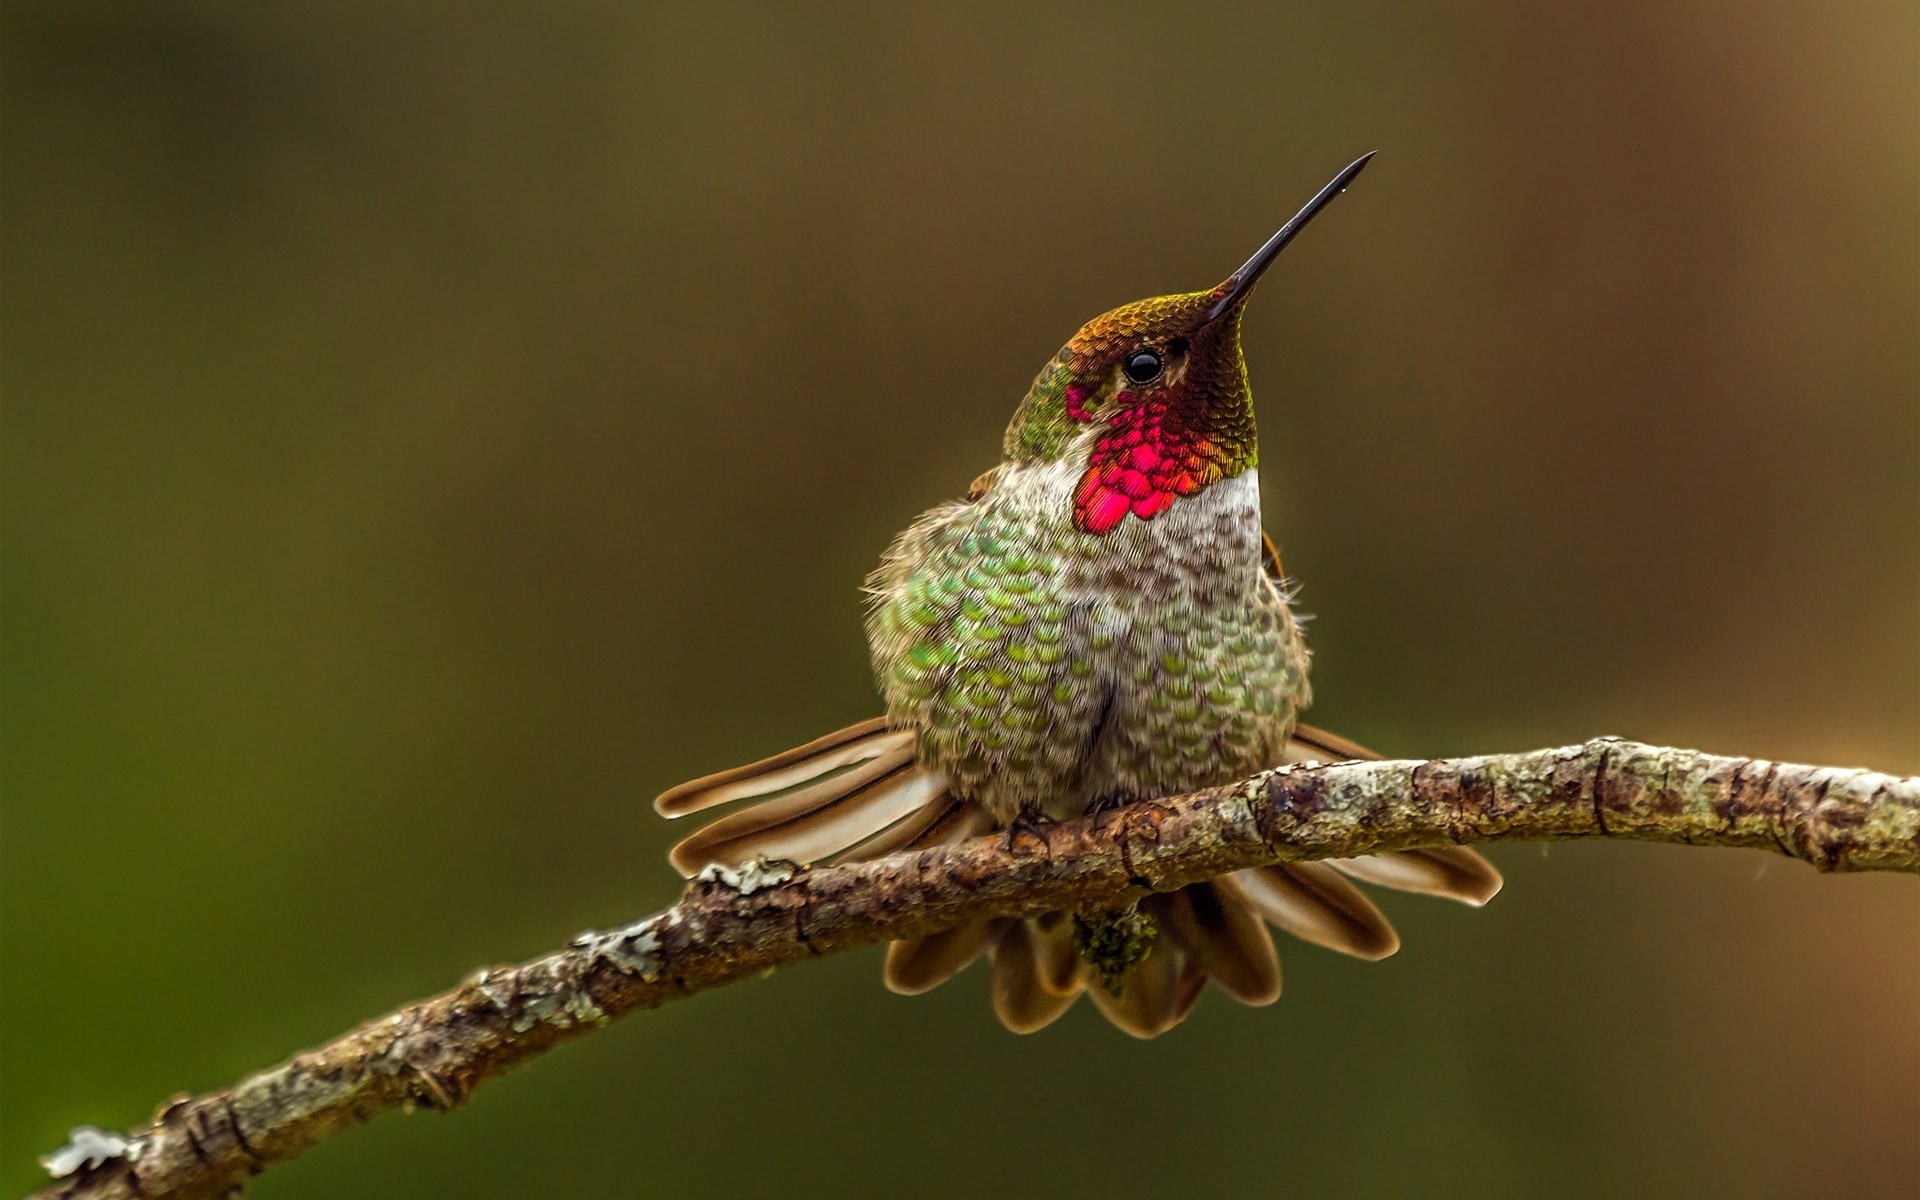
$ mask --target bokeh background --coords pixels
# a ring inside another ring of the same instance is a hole
[[[1920,11],[1906,1],[1637,0],[1624,4],[890,6],[6,3],[0,23],[4,517],[4,970],[0,972],[0,1190],[21,1192],[74,1123],[134,1124],[171,1092],[215,1086],[469,973],[656,908],[678,892],[648,800],[660,787],[872,714],[856,586],[892,532],[994,460],[1002,424],[1034,372],[1081,321],[1121,301],[1214,283],[1353,154],[1381,151],[1368,175],[1289,252],[1249,312],[1267,515],[1314,613],[1319,722],[1409,756],[1528,748],[1608,733],[1756,755],[1920,772]],[[1830,878],[1759,854],[1623,845],[1496,848],[1510,886],[1486,912],[1391,901],[1407,946],[1378,966],[1293,946],[1282,1003],[1253,1012],[1211,996],[1173,1036],[1135,1044],[1082,1010],[1030,1040],[996,1027],[980,970],[921,1000],[882,991],[876,952],[853,954],[640,1016],[487,1088],[458,1116],[384,1119],[263,1178],[254,1195],[903,1194],[1895,1195],[1920,1168],[1920,890],[1910,878]]]

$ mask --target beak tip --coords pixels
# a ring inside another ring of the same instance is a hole
[[[1257,251],[1253,257],[1214,291],[1218,297],[1205,319],[1209,322],[1217,320],[1243,302],[1255,282],[1294,235],[1352,182],[1378,152],[1370,150],[1348,165]]]
[[[1357,158],[1338,174],[1329,189],[1335,194],[1343,193],[1366,167],[1377,154],[1378,150],[1370,150]]]

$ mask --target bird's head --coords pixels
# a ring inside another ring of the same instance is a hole
[[[1206,291],[1159,297],[1124,305],[1088,322],[1040,372],[1006,433],[1005,450],[1008,462],[1066,462],[1082,469],[1073,499],[1075,525],[1096,535],[1109,532],[1130,514],[1145,521],[1216,482],[1242,473],[1257,463],[1257,439],[1240,336],[1242,313],[1256,282],[1295,234],[1350,183],[1371,158],[1368,154],[1347,167],[1224,282]]]

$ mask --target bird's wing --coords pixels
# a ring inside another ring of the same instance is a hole
[[[1269,577],[1277,589],[1285,595],[1285,573],[1278,548],[1271,535],[1262,530],[1262,556]]]

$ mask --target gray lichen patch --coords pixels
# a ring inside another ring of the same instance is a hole
[[[1498,811],[1507,812],[1541,809],[1551,805],[1554,798],[1553,781],[1525,765],[1514,764],[1499,756],[1489,756],[1485,758],[1469,760],[1492,787],[1491,803]]]
[[[659,974],[661,941],[656,927],[658,918],[649,918],[609,932],[588,931],[575,939],[572,945],[586,950],[589,961],[604,961],[628,974],[637,974],[644,979],[651,980]]]
[[[662,972],[662,930],[677,914],[660,914],[610,931],[588,930],[573,939],[569,950],[514,968],[481,970],[467,981],[507,1021],[514,1032],[523,1034],[543,1024],[560,1029],[605,1023],[611,1019],[586,984],[590,968],[603,963],[623,973],[652,981]]]
[[[802,868],[793,861],[755,856],[736,869],[716,863],[707,864],[695,877],[695,882],[701,884],[718,884],[745,896],[790,881],[798,876]]]
[[[52,1178],[60,1179],[73,1175],[83,1167],[91,1169],[119,1159],[132,1161],[138,1158],[142,1143],[91,1125],[82,1125],[72,1129],[68,1143],[48,1154],[40,1157],[39,1162]]]
[[[337,1071],[307,1067],[296,1060],[293,1064],[248,1078],[232,1090],[227,1110],[235,1135],[246,1141],[252,1134],[278,1121],[305,1119],[332,1110],[373,1084],[373,1072],[361,1070]],[[379,1059],[366,1064],[375,1071],[391,1072],[392,1068]]]
[[[564,1014],[575,1023],[603,1023],[609,1019],[605,1013],[584,989],[574,989],[568,993]]]
[[[476,987],[495,1009],[503,1013],[508,1012],[515,996],[510,981],[514,978],[511,970],[485,969],[470,978],[469,983]]]
[[[537,1025],[547,1024],[559,1029],[566,1029],[578,1024],[601,1023],[607,1017],[581,983],[577,971],[569,969],[564,958],[557,956],[532,965],[523,972],[522,985],[509,1012],[512,1028],[517,1033],[526,1033]]]

